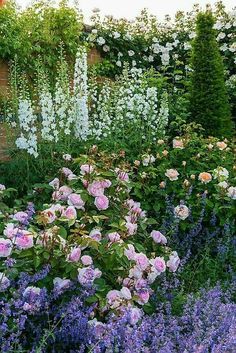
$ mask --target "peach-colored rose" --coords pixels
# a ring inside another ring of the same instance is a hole
[[[209,183],[212,179],[212,178],[211,174],[206,172],[201,172],[203,173],[200,173],[198,178],[201,182],[207,184],[205,183]]]
[[[227,144],[225,142],[221,141],[219,142],[217,142],[216,145],[220,150],[224,150],[227,146]]]
[[[178,180],[179,173],[178,172],[176,169],[167,169],[165,175],[166,176],[170,179],[169,180],[173,181]]]
[[[166,157],[169,153],[167,150],[163,150],[162,154],[164,154],[162,155]]]

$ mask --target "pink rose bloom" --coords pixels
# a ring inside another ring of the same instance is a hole
[[[85,286],[92,285],[94,281],[96,278],[100,278],[102,274],[100,270],[96,269],[92,269],[91,267],[87,267],[85,268],[79,269],[78,280],[81,285]]]
[[[58,178],[53,179],[50,183],[49,181],[49,184],[52,188],[53,187],[54,190],[58,190],[59,188],[60,183]]]
[[[112,305],[114,301],[119,300],[121,298],[121,294],[120,291],[116,290],[110,290],[107,294],[106,299],[107,297],[108,304]]]
[[[84,209],[85,202],[82,199],[80,195],[75,193],[71,193],[68,197],[68,205],[73,206],[78,209]]]
[[[167,244],[167,240],[165,236],[160,232],[155,230],[154,229],[151,233],[151,237],[152,237],[155,243],[159,243],[165,245]]]
[[[12,250],[12,244],[11,240],[2,238],[0,238],[0,257],[7,257],[11,254]]]
[[[6,237],[10,239],[14,238],[14,237],[18,231],[18,228],[15,227],[15,224],[11,223],[8,223],[3,232],[3,233]]]
[[[127,278],[124,279],[122,283],[123,283],[123,285],[127,287],[131,285],[132,284],[132,280],[131,279],[127,277]]]
[[[99,196],[95,198],[95,202],[94,203],[98,210],[106,210],[109,206],[109,199],[104,195],[100,196]]]
[[[165,260],[164,259],[160,257],[156,257],[155,259],[151,260],[150,261],[151,265],[152,264],[159,274],[163,272],[165,272],[166,268]]]
[[[130,300],[132,297],[130,290],[126,287],[122,287],[121,291],[120,291],[122,298],[127,299],[125,300]]]
[[[130,324],[132,325],[136,325],[138,321],[142,318],[142,311],[138,308],[132,308],[130,311]]]
[[[236,200],[236,187],[231,186],[231,187],[228,188],[227,196],[234,200]]]
[[[81,257],[81,261],[83,265],[88,266],[93,264],[93,260],[92,260],[91,256],[87,255],[85,255]]]
[[[189,210],[187,206],[183,205],[180,205],[176,207],[175,206],[174,211],[175,217],[181,219],[181,220],[185,220],[189,215]]]
[[[173,139],[173,148],[182,149],[184,148],[184,145],[183,140],[179,139]]]
[[[129,222],[128,223],[127,221],[126,226],[128,233],[128,235],[132,235],[131,236],[135,234],[137,231],[137,224]]]
[[[54,290],[55,290],[59,292],[61,292],[61,291],[69,288],[71,284],[71,281],[68,279],[62,279],[58,277],[57,277],[55,278],[54,278],[53,282],[54,286]]]
[[[138,279],[135,284],[135,289],[138,290],[142,289],[147,287],[147,281],[145,279],[141,278],[142,279]]]
[[[20,230],[21,234],[20,235],[16,237],[15,243],[19,248],[23,250],[24,249],[28,249],[34,246],[33,240],[33,236],[32,233],[29,232],[24,230]]]
[[[80,169],[80,173],[83,175],[92,173],[94,171],[94,167],[93,166],[88,164],[83,164],[85,165],[81,165]]]
[[[120,170],[118,173],[118,180],[126,182],[129,182],[129,177],[128,173]]]
[[[179,173],[178,172],[176,169],[167,169],[165,175],[166,176],[170,179],[169,180],[173,181],[178,180]]]
[[[72,262],[78,262],[80,258],[81,254],[81,249],[78,247],[76,247],[72,249],[70,253],[67,257],[67,261]]]
[[[73,174],[73,173],[69,168],[63,167],[61,170],[63,174],[67,177],[71,174]]]
[[[128,244],[128,248],[126,250],[125,248],[124,255],[130,260],[134,260],[136,256],[136,254],[134,246],[132,244]]]
[[[99,229],[94,229],[89,233],[89,237],[91,237],[93,239],[97,241],[100,241],[102,237],[102,235]]]
[[[59,188],[59,190],[54,192],[52,196],[53,200],[61,200],[66,201],[69,195],[73,192],[71,188],[67,186],[63,186]]]
[[[115,243],[113,242],[117,242],[120,240],[120,236],[119,233],[115,232],[111,233],[109,233],[108,236],[108,240],[109,238],[110,242]]]
[[[170,256],[168,261],[167,262],[167,266],[171,272],[176,272],[177,269],[180,263],[180,260],[178,255],[177,252],[172,252],[172,254]]]
[[[146,255],[142,253],[138,253],[140,254],[136,254],[135,259],[137,265],[141,270],[145,270],[149,265],[149,261]]]
[[[134,267],[130,269],[129,273],[129,277],[131,278],[140,279],[142,278],[143,273],[139,266],[134,266]]]
[[[87,189],[90,195],[95,197],[102,196],[104,193],[104,187],[102,186],[100,181],[93,181],[91,185],[90,183]]]
[[[16,213],[15,213],[13,217],[13,219],[22,223],[23,223],[28,220],[28,214],[25,212],[20,211]]]
[[[101,186],[104,188],[109,188],[112,184],[110,180],[104,179],[106,180],[102,180],[101,182]]]
[[[137,293],[138,297],[138,298],[137,302],[141,305],[142,305],[146,304],[149,300],[150,294],[149,296],[149,291],[144,289],[141,290]]]
[[[75,208],[76,207],[70,206],[68,207],[63,211],[62,216],[68,219],[69,220],[71,220],[76,219],[77,215],[77,212]]]
[[[43,211],[42,210],[42,214],[46,222],[49,224],[53,223],[56,219],[57,218],[55,212],[52,208],[52,207],[50,208]]]
[[[1,184],[0,185],[0,192],[1,192],[5,190],[6,190],[6,189],[5,185]]]
[[[221,141],[222,142],[217,142],[216,145],[219,149],[220,150],[224,150],[227,146],[227,144],[225,142]]]
[[[89,184],[89,181],[84,179],[81,181],[83,182],[83,186],[86,188],[88,188]]]

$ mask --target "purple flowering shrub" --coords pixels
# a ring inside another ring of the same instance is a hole
[[[11,288],[13,280],[17,279],[18,273],[23,271],[32,275],[46,265],[50,265],[51,269],[50,273],[39,286],[29,291],[35,294],[41,293],[41,286],[49,289],[56,288],[60,290],[71,288],[74,281],[78,282],[82,288],[90,288],[94,285],[96,290],[89,302],[98,304],[99,311],[105,312],[110,310],[121,311],[125,307],[143,306],[147,304],[155,286],[161,279],[161,275],[166,272],[176,272],[180,262],[177,252],[171,250],[167,245],[167,238],[158,231],[149,229],[154,220],[148,219],[139,202],[135,202],[130,196],[130,192],[133,186],[128,173],[128,166],[124,163],[114,169],[112,156],[108,157],[104,154],[92,154],[88,156],[82,156],[76,160],[77,172],[65,167],[61,169],[60,177],[54,179],[47,185],[37,185],[33,196],[27,198],[35,203],[28,202],[26,209],[15,209],[10,213],[5,214],[0,240],[0,290],[7,294]],[[4,270],[4,263],[6,259],[12,259],[15,263],[10,273]],[[25,306],[23,310],[31,312],[31,307]]]

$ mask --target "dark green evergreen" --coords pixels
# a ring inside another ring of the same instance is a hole
[[[223,61],[221,56],[216,38],[216,33],[213,27],[214,25],[214,20],[212,12],[208,11],[197,15],[196,32],[197,35],[193,43],[192,58],[192,67],[193,71],[191,79],[191,92],[190,96],[191,110],[191,120],[201,124],[205,130],[207,135],[212,135],[220,137],[232,135],[232,124],[230,108],[227,95],[224,76],[224,68]]]

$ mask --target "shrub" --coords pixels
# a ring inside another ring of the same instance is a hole
[[[204,13],[200,13],[197,18],[197,36],[193,42],[192,63],[193,73],[191,79],[191,106],[192,120],[202,125],[205,129],[207,134],[214,135],[219,137],[228,136],[232,133],[232,122],[230,116],[230,111],[224,78],[224,69],[223,62],[221,57],[216,39],[215,30],[213,29],[214,21],[213,15],[209,12]]]

